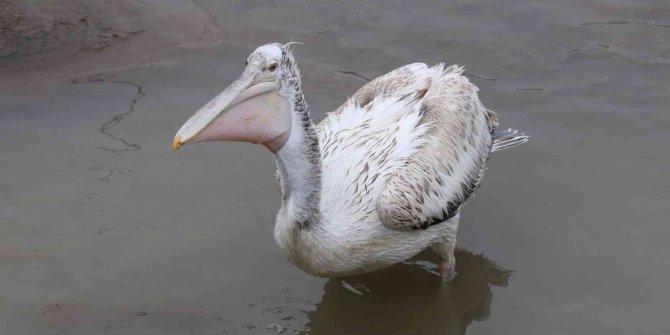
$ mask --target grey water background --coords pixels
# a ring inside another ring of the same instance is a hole
[[[652,1],[389,1],[382,2],[169,0],[165,1],[4,1],[0,1],[1,51],[0,60],[0,334],[570,334],[669,334],[668,310],[670,273],[670,190],[668,146],[670,142],[670,2]],[[303,88],[317,122],[366,81],[412,61],[462,63],[486,106],[500,114],[501,126],[521,129],[533,137],[525,146],[492,155],[483,185],[462,212],[456,278],[442,287],[433,272],[436,259],[429,251],[408,262],[370,275],[339,279],[313,278],[290,265],[273,241],[274,216],[281,200],[273,184],[274,160],[262,147],[241,143],[206,143],[171,152],[170,144],[175,131],[196,110],[240,74],[246,55],[261,43],[297,40],[296,57],[303,74]]]

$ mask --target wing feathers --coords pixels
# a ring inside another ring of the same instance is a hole
[[[482,176],[489,153],[491,141],[487,111],[478,99],[476,87],[470,83],[466,77],[462,76],[463,68],[459,66],[450,66],[444,71],[440,70],[440,78],[432,81],[423,99],[421,108],[423,115],[422,121],[427,127],[423,145],[419,147],[409,160],[395,171],[388,181],[377,204],[377,209],[383,224],[390,228],[404,230],[423,228],[444,221],[457,214],[462,205],[476,189]]]
[[[318,125],[323,163],[324,199],[330,205],[325,210],[342,211],[357,211],[354,206],[369,215],[375,211],[383,225],[392,229],[411,230],[442,222],[458,214],[461,207],[477,188],[485,170],[485,165],[492,148],[500,150],[525,142],[527,137],[514,131],[495,132],[495,143],[491,139],[497,125],[497,115],[483,106],[478,97],[477,89],[463,74],[464,68],[455,64],[446,68],[442,63],[430,68],[424,63],[414,63],[397,69],[366,84],[345,103]]]

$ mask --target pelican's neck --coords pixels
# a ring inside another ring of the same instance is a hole
[[[320,150],[317,135],[309,114],[309,110],[305,102],[304,96],[298,83],[293,94],[292,126],[289,138],[279,151],[274,155],[281,178],[283,198],[282,205],[286,218],[286,224],[294,225],[299,229],[308,229],[319,222],[319,209],[321,182]]]

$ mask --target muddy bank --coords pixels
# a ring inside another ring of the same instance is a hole
[[[21,0],[4,0],[0,9],[0,73],[5,79],[1,84],[8,85],[0,88],[13,89],[28,86],[48,80],[62,79],[90,72],[94,74],[114,69],[149,65],[164,53],[177,52],[180,46],[201,45],[213,42],[213,23],[210,15],[195,3],[187,0],[158,1],[58,0],[25,1]]]
[[[114,46],[132,36],[145,30],[142,20],[142,8],[135,2],[121,0],[112,2],[99,0],[85,1],[80,0],[36,1],[6,0],[0,8],[0,66],[7,66],[12,63],[62,55],[69,55],[88,50],[97,51]]]

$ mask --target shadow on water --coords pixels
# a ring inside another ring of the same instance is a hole
[[[447,334],[465,334],[466,328],[474,321],[483,321],[489,318],[492,298],[491,286],[505,287],[513,271],[503,269],[487,258],[464,250],[457,250],[456,254],[458,275],[449,283],[443,285],[437,277],[437,255],[426,252],[405,263],[399,264],[388,269],[365,275],[330,280],[324,286],[324,296],[313,312],[308,313],[309,321],[304,330],[303,334]]]

